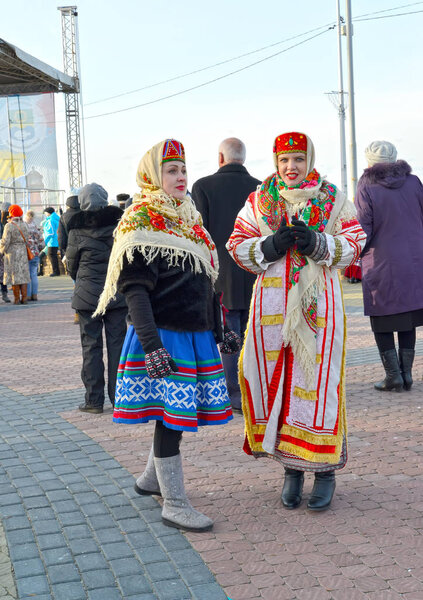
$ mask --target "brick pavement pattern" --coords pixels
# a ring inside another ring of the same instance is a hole
[[[72,324],[72,313],[69,307],[70,287],[65,278],[52,282],[42,278],[40,297],[45,299],[36,306],[0,307],[2,338],[0,352],[3,386],[0,396],[5,417],[1,426],[0,467],[0,507],[19,593],[24,599],[30,588],[39,600],[60,599],[166,598],[176,600],[184,598],[245,600],[257,598],[284,600],[421,600],[423,596],[423,507],[422,450],[423,332],[419,331],[412,392],[399,394],[375,392],[373,383],[384,376],[367,318],[362,315],[360,286],[344,284],[349,331],[347,361],[347,402],[349,422],[349,463],[337,476],[337,489],[330,511],[311,515],[304,507],[312,486],[311,475],[306,476],[303,505],[295,511],[285,511],[279,502],[284,470],[277,462],[263,459],[255,460],[242,452],[243,420],[238,414],[227,426],[201,429],[197,434],[184,434],[182,448],[187,489],[194,506],[216,520],[213,532],[184,534],[161,526],[158,501],[134,496],[132,476],[141,473],[150,449],[153,425],[130,426],[113,424],[110,409],[102,415],[82,414],[75,407],[84,398],[79,375],[81,361],[78,328]]]

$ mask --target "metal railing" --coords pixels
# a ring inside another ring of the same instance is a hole
[[[0,185],[0,204],[7,202],[20,205],[24,212],[30,209],[42,213],[44,208],[51,206],[55,208],[65,208],[65,190],[24,188],[20,187],[12,187]]]

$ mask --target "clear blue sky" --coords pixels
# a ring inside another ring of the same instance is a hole
[[[217,170],[217,146],[224,137],[239,136],[247,145],[247,167],[253,175],[263,178],[272,171],[272,142],[277,133],[298,129],[310,135],[316,146],[316,167],[336,184],[340,184],[338,113],[324,93],[338,89],[337,35],[333,30],[267,61],[211,84],[173,98],[125,112],[92,119],[88,117],[137,105],[198,85],[250,64],[304,39],[300,38],[179,80],[105,102],[91,103],[115,95],[150,85],[263,47],[333,22],[336,18],[335,0],[293,2],[240,0],[215,0],[209,3],[187,0],[183,2],[130,0],[78,0],[78,8],[87,158],[88,180],[102,184],[112,196],[120,192],[136,192],[135,173],[140,158],[151,145],[167,137],[179,138],[186,148],[190,186],[198,178]],[[423,17],[422,13],[356,22],[354,28],[354,54],[358,172],[365,167],[363,152],[365,146],[374,139],[388,139],[397,146],[399,157],[409,161],[415,173],[423,179],[423,121],[421,115],[423,100],[423,53],[421,41]],[[15,0],[2,7],[0,37],[57,68],[62,69],[61,24],[58,0]],[[399,6],[398,13],[423,10],[423,3],[394,0],[352,0],[353,17]],[[56,104],[61,187],[68,188],[64,126],[63,98],[58,95]],[[341,0],[342,14],[346,3]]]

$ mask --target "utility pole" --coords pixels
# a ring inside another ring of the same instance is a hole
[[[357,180],[357,166],[356,145],[355,122],[355,109],[354,86],[353,63],[353,57],[352,38],[353,34],[351,10],[351,0],[346,0],[346,26],[347,48],[348,74],[349,110],[350,142],[350,168],[352,200],[354,200],[356,194]]]
[[[337,10],[337,24],[338,46],[338,79],[339,91],[337,95],[338,101],[338,109],[340,133],[340,149],[341,171],[341,187],[343,192],[347,195],[348,186],[347,185],[347,175],[346,152],[345,119],[345,109],[343,79],[342,43],[343,27],[343,20],[340,13],[340,0],[336,0]]]
[[[80,107],[79,100],[78,47],[77,32],[77,6],[64,6],[57,9],[61,11],[62,23],[62,38],[63,50],[64,72],[74,78],[78,87],[78,92],[65,94],[65,108],[67,139],[68,161],[69,179],[71,192],[75,193],[83,184],[81,152],[80,120],[79,111]]]

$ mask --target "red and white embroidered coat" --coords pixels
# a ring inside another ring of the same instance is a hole
[[[284,326],[289,296],[302,276],[301,265],[305,260],[294,250],[289,250],[284,257],[273,263],[267,263],[261,250],[261,242],[275,231],[275,226],[269,227],[269,205],[264,210],[259,191],[250,195],[236,220],[234,230],[225,247],[239,266],[257,275],[250,310],[249,322],[239,362],[239,375],[246,428],[245,451],[257,455],[268,454],[282,461],[286,467],[315,471],[342,468],[346,462],[345,363],[346,328],[341,286],[338,271],[354,263],[364,247],[366,236],[356,218],[355,208],[335,186],[323,181],[318,192],[323,201],[315,202],[319,209],[311,207],[314,201],[310,200],[296,213],[292,208],[284,213],[278,206],[279,218],[286,217],[288,224],[294,214],[307,213],[322,219],[315,229],[326,236],[327,253],[320,261],[313,261],[313,270],[318,265],[321,287],[317,297],[303,313],[304,321],[314,327],[315,356],[314,385],[307,385],[301,362],[296,357],[291,344],[284,342]],[[325,217],[324,213],[329,194],[332,205]]]

